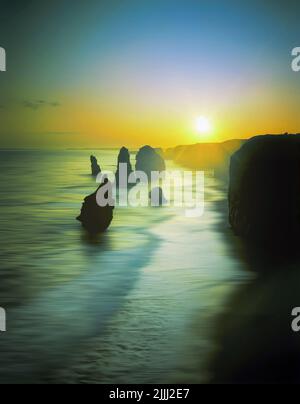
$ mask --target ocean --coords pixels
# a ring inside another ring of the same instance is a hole
[[[1,258],[0,305],[7,311],[7,333],[0,333],[0,382],[47,383],[201,383],[210,380],[210,363],[217,347],[212,336],[216,327],[216,322],[231,294],[242,285],[251,283],[255,277],[227,241],[232,237],[226,221],[226,186],[210,173],[205,175],[205,212],[201,218],[186,218],[181,209],[164,207],[130,208],[115,208],[113,224],[106,233],[93,240],[87,237],[76,218],[79,214],[83,198],[96,190],[97,184],[90,174],[89,155],[94,153],[103,169],[115,171],[118,150],[78,150],[52,151],[6,150],[0,152],[0,201],[1,207],[0,226]],[[167,162],[168,169],[182,169],[171,162]]]

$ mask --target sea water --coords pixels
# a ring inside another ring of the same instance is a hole
[[[238,258],[232,254],[223,234],[224,213],[221,209],[226,199],[226,189],[210,174],[206,176],[206,199],[204,216],[197,218],[186,218],[181,209],[163,208],[116,208],[112,225],[106,233],[93,240],[87,237],[76,218],[79,213],[84,197],[95,191],[97,184],[90,174],[89,155],[95,154],[102,168],[115,172],[118,150],[77,150],[55,151],[6,150],[0,152],[0,239],[1,245],[0,306],[6,309],[7,333],[0,333],[0,381],[14,382],[117,383],[202,382],[208,379],[206,364],[215,347],[209,337],[216,315],[221,312],[228,296],[237,285],[248,281],[254,276],[246,271]],[[168,169],[181,169],[168,161]]]

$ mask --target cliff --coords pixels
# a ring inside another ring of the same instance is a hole
[[[260,243],[272,243],[284,243],[297,240],[300,235],[300,134],[295,135],[270,135],[254,137],[243,145],[231,158],[230,169],[229,202],[229,221],[236,234]]]

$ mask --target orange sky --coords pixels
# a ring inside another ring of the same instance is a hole
[[[136,147],[146,144],[163,147],[209,141],[221,141],[233,138],[245,138],[266,133],[300,132],[300,75],[291,70],[291,51],[299,38],[297,24],[293,24],[299,6],[284,10],[258,3],[245,1],[242,5],[234,0],[218,3],[218,8],[210,2],[155,0],[142,2],[125,0],[115,3],[91,1],[88,8],[86,3],[79,1],[72,7],[55,9],[55,2],[45,6],[35,1],[16,16],[19,20],[1,27],[8,59],[8,71],[0,74],[0,147],[98,147],[121,146]],[[195,122],[200,115],[209,119],[212,129],[209,133],[198,133]],[[11,29],[18,25],[18,33]]]

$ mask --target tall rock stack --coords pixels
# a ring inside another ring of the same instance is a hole
[[[96,177],[97,176],[101,173],[101,169],[99,165],[95,156],[91,156],[90,158],[91,164],[91,169],[92,175]]]
[[[128,183],[128,178],[129,176],[133,171],[130,159],[130,154],[128,149],[124,147],[122,147],[119,153],[118,158],[116,177],[116,180],[117,186],[126,186]]]

